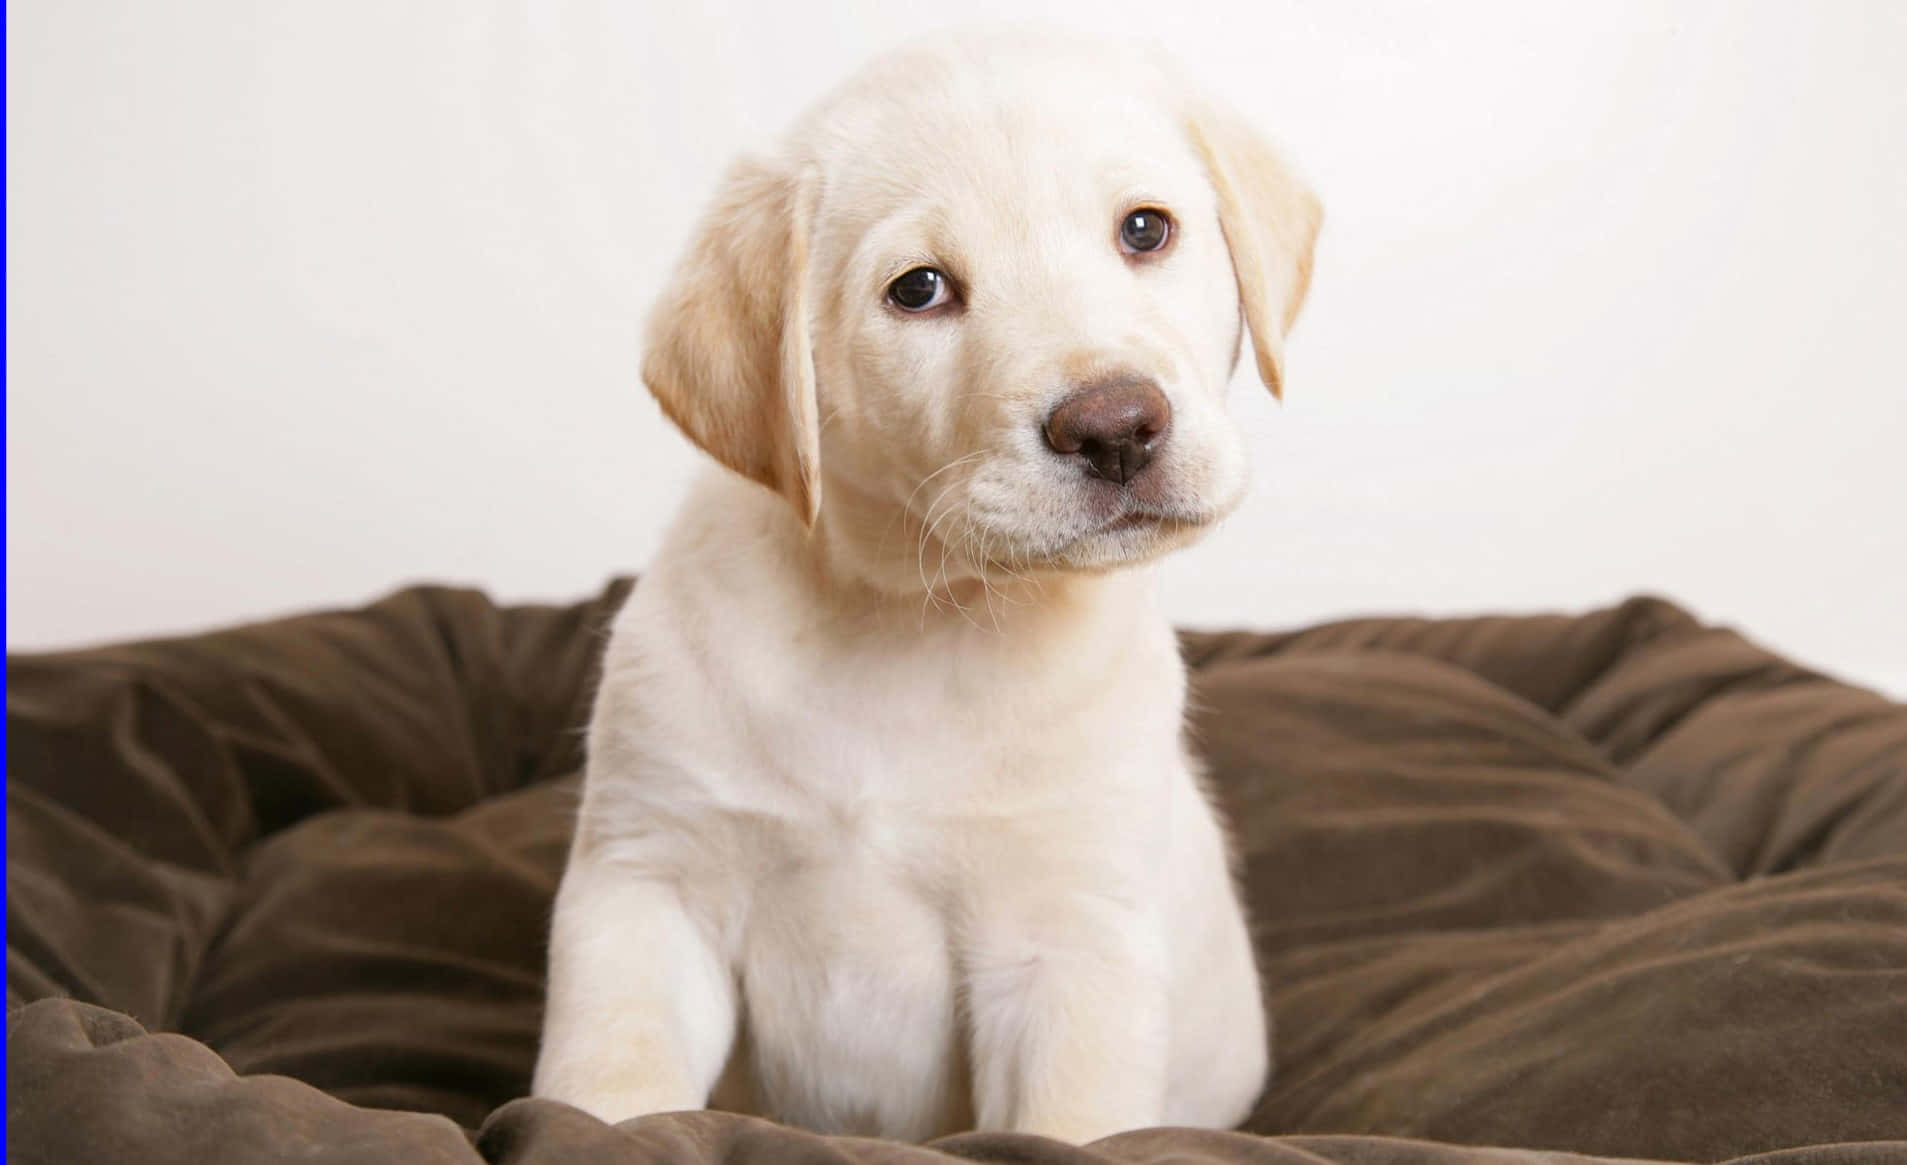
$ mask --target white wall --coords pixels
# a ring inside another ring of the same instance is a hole
[[[740,3],[712,7],[573,0],[564,3],[27,0],[9,5],[8,645],[19,648],[198,627],[313,605],[355,603],[406,579],[469,580],[506,597],[569,597],[645,562],[694,459],[634,379],[639,320],[723,163],[875,50],[954,18],[1036,17],[1161,40],[1279,138],[1318,184],[1330,212],[1314,295],[1294,340],[1283,409],[1242,377],[1233,391],[1259,466],[1252,500],[1216,537],[1169,568],[1173,611],[1192,624],[1282,625],[1350,612],[1574,608],[1644,589],[1667,593],[1821,666],[1907,694],[1907,467],[1907,3],[1156,3]]]

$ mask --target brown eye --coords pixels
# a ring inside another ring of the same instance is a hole
[[[1120,243],[1123,249],[1131,253],[1145,253],[1158,251],[1166,245],[1171,233],[1171,220],[1163,211],[1151,208],[1141,208],[1128,214],[1122,222],[1119,233]]]
[[[931,267],[916,267],[900,275],[889,286],[886,297],[896,306],[908,312],[924,312],[946,302],[949,296],[949,283],[944,273]]]

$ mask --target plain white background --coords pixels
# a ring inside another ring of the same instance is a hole
[[[1653,590],[1832,672],[1907,694],[1907,327],[1907,3],[1037,3],[565,3],[26,0],[9,5],[8,646],[18,649],[175,631],[366,599],[406,580],[473,582],[504,598],[572,598],[645,563],[697,457],[661,419],[635,379],[640,320],[724,164],[878,49],[952,22],[1031,18],[1159,41],[1285,145],[1328,205],[1314,295],[1291,343],[1288,402],[1279,408],[1243,374],[1232,392],[1257,460],[1251,500],[1213,539],[1165,568],[1172,614],[1191,625],[1283,626],[1347,613],[1573,609]]]

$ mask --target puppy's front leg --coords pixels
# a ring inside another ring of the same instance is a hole
[[[547,1013],[532,1093],[570,1103],[610,1123],[646,1113],[703,1108],[730,1052],[735,1030],[736,1004],[733,983],[720,956],[688,913],[674,887],[584,856],[571,861],[557,899],[552,935]]]
[[[969,948],[968,999],[972,1041],[975,1112],[979,1128],[1033,1132],[1080,1144],[1124,1129],[1155,1126],[1163,1121],[1167,1071],[1165,960],[1159,930],[1145,913],[1086,894],[1035,909],[1010,909],[977,925]]]

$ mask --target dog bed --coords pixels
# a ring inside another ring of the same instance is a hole
[[[1257,942],[1274,1005],[1276,1076],[1243,1133],[1137,1130],[1081,1148],[1021,1135],[964,1134],[923,1147],[819,1136],[728,1113],[669,1114],[610,1127],[562,1104],[525,1098],[538,1033],[546,920],[567,844],[593,667],[625,582],[576,605],[499,607],[470,590],[412,588],[359,611],[304,616],[181,639],[10,658],[8,669],[8,1151],[12,1161],[157,1165],[271,1161],[621,1165],[642,1162],[1555,1162],[1573,1153],[1682,1161],[1907,1162],[1907,1097],[1907,708],[1792,664],[1654,598],[1580,616],[1352,620],[1285,634],[1184,634],[1194,693],[1193,733],[1235,827]]]

